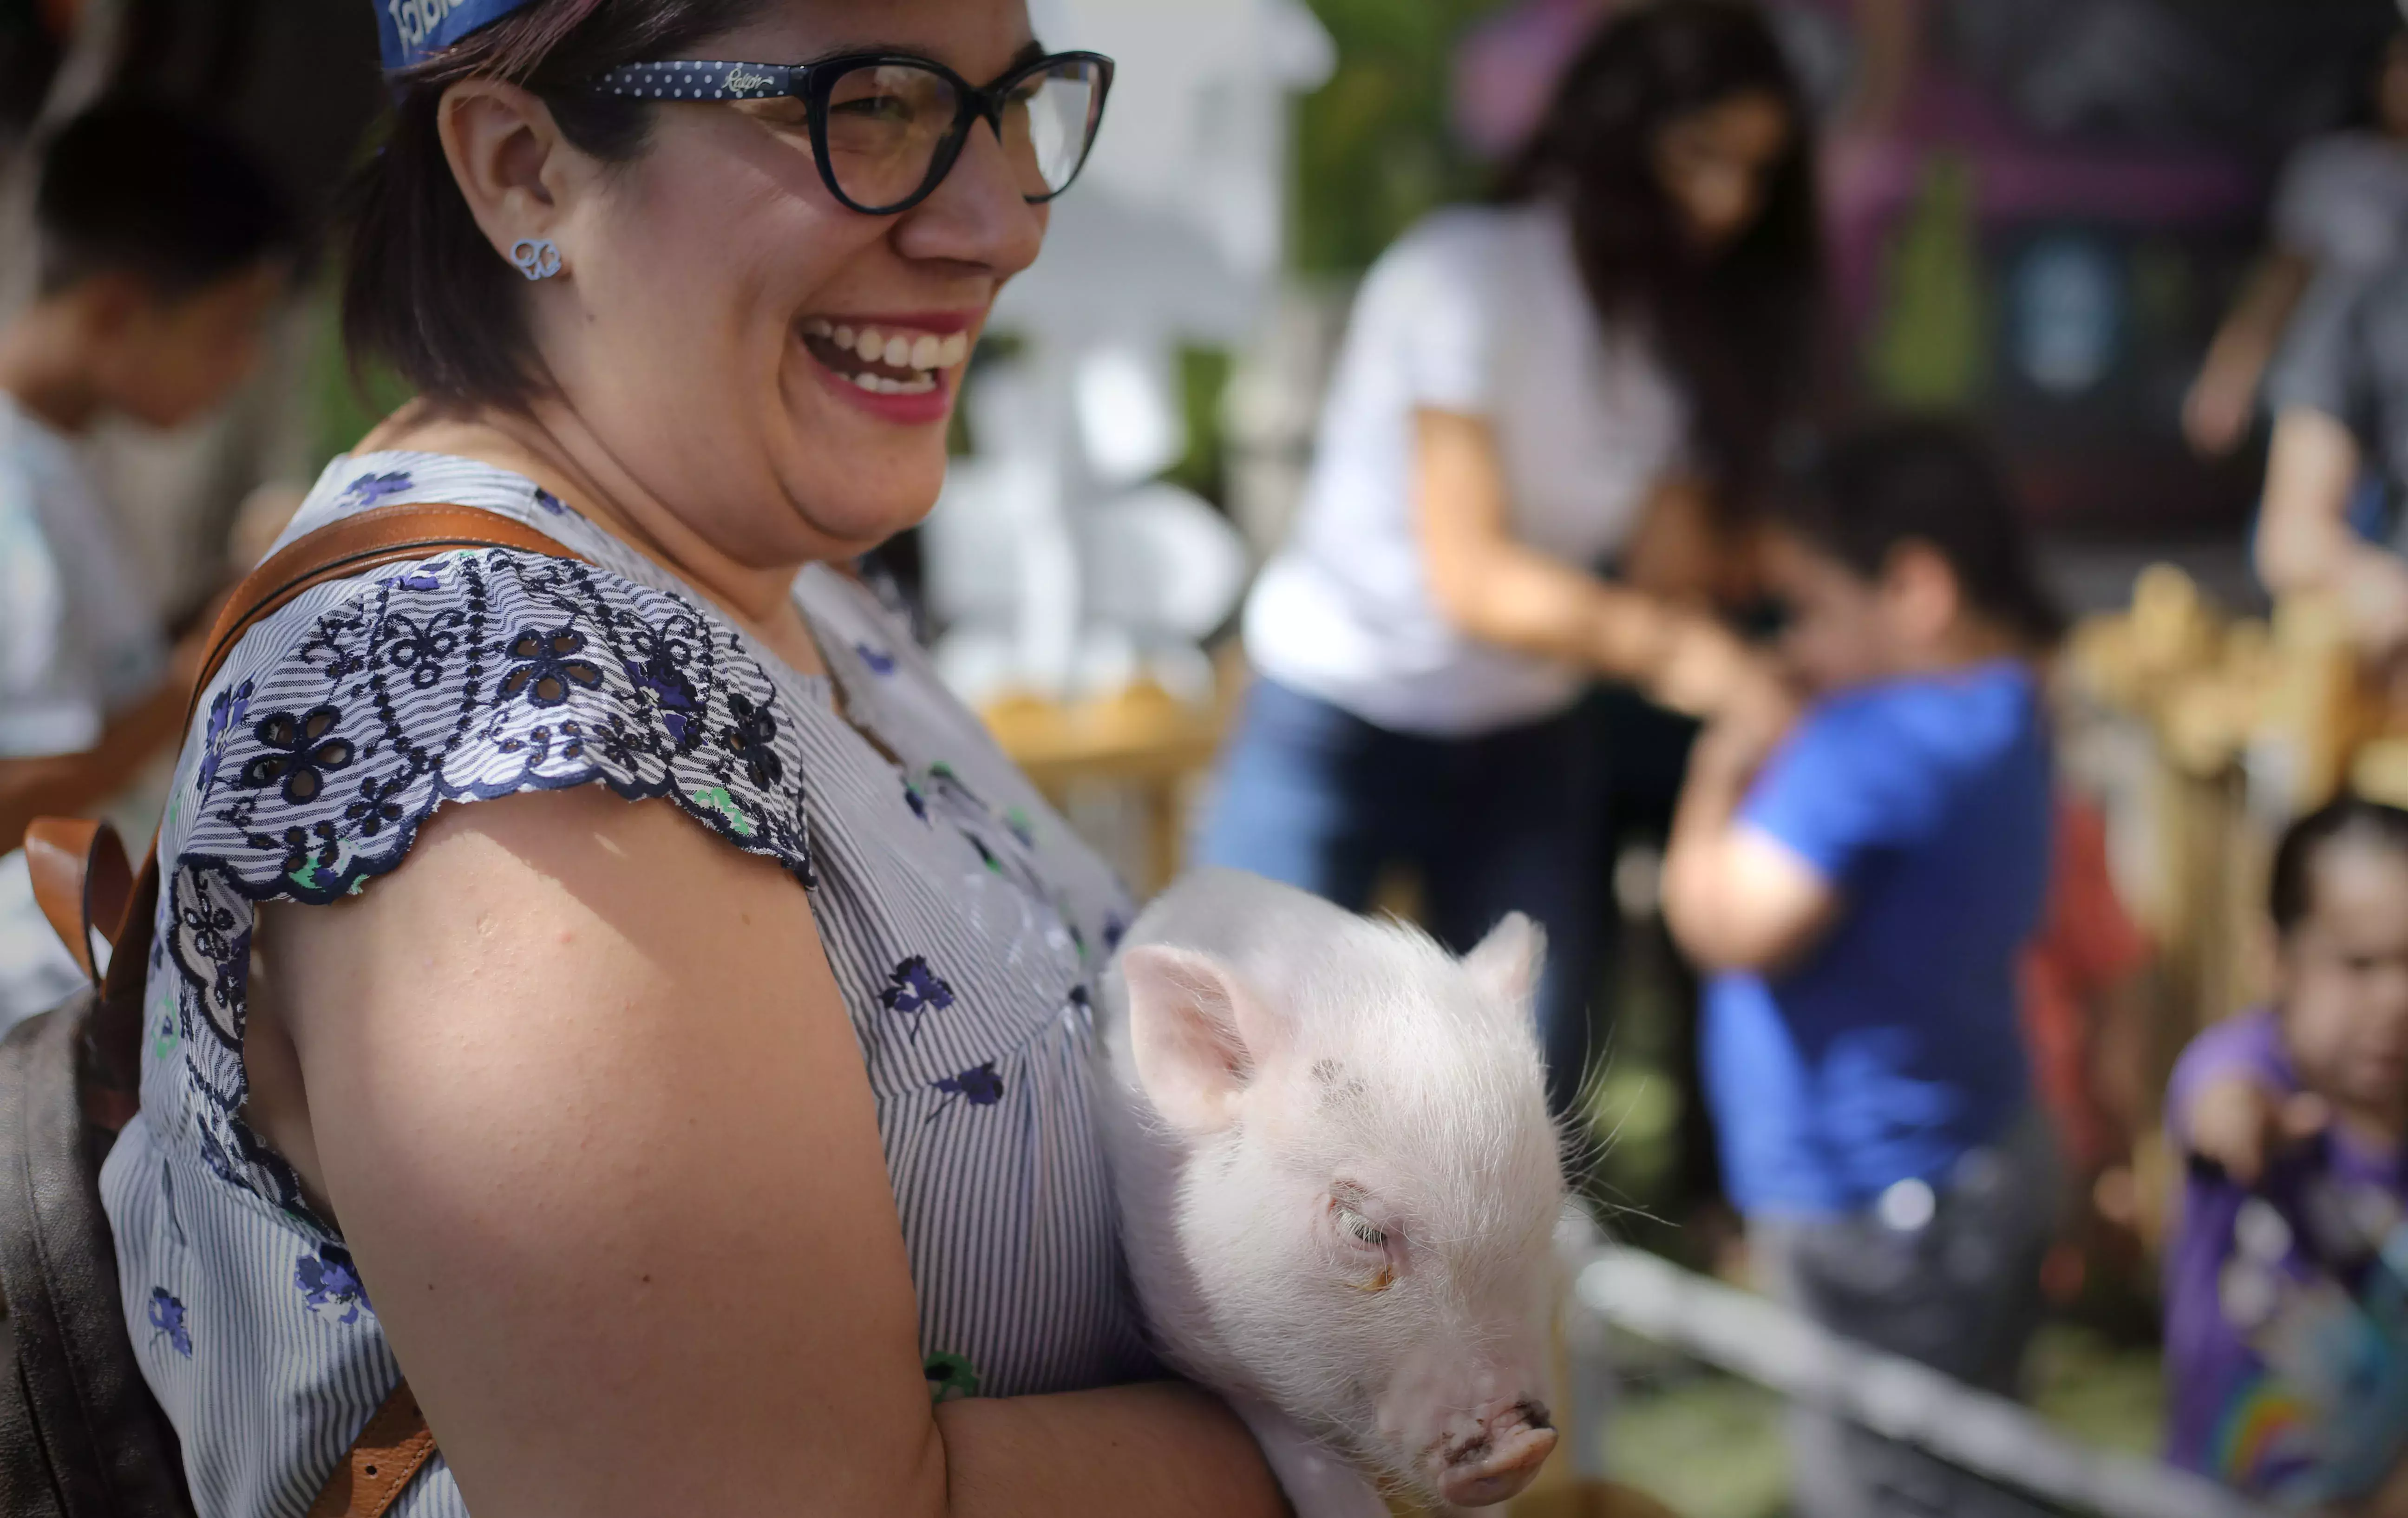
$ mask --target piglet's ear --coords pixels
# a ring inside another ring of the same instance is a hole
[[[1143,946],[1125,950],[1119,963],[1128,995],[1133,1051],[1139,1080],[1163,1118],[1182,1130],[1198,1134],[1221,1131],[1235,1119],[1235,1100],[1250,1083],[1267,1050],[1271,1026],[1252,994],[1225,964],[1201,952],[1162,946]]]
[[[1508,914],[1463,960],[1465,968],[1480,990],[1501,1005],[1535,1016],[1535,993],[1543,968],[1546,946],[1544,930],[1526,915],[1516,912]]]

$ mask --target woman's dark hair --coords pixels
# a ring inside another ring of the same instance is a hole
[[[2313,881],[2315,867],[2329,848],[2342,841],[2359,841],[2408,854],[2408,810],[2346,793],[2292,823],[2279,841],[2273,859],[2269,897],[2270,913],[2278,935],[2286,939],[2315,909]]]
[[[1778,521],[1870,580],[1880,577],[1900,545],[1926,544],[1950,566],[1967,603],[2037,648],[2054,643],[2063,631],[2062,612],[2041,582],[2015,502],[2002,471],[1985,449],[1956,425],[1927,419],[1874,423],[1835,441],[1776,504]]]
[[[47,295],[104,274],[131,274],[163,300],[179,299],[293,249],[296,230],[283,195],[256,158],[236,139],[185,112],[155,103],[118,99],[97,104],[64,125],[41,150],[35,211],[38,287]]]
[[[1809,107],[1772,33],[1756,7],[1734,0],[1656,0],[1608,24],[1570,65],[1537,134],[1499,181],[1498,199],[1511,202],[1558,196],[1569,209],[1576,258],[1591,301],[1603,319],[1640,325],[1687,397],[1695,450],[1720,484],[1725,508],[1744,507],[1769,478],[1778,433],[1802,394],[1815,343],[1822,270]],[[1757,220],[1732,246],[1710,257],[1699,256],[1660,179],[1655,157],[1661,134],[1672,122],[1745,93],[1767,93],[1783,104],[1793,125],[1789,148],[1773,170]]]
[[[653,107],[585,88],[612,67],[675,54],[742,23],[762,0],[537,0],[391,79],[399,94],[383,147],[357,174],[344,198],[349,263],[343,299],[343,327],[354,365],[380,358],[430,398],[452,404],[521,405],[543,385],[521,300],[523,277],[499,255],[474,221],[445,158],[437,132],[437,107],[448,86],[475,76],[517,82],[542,98],[569,143],[606,163],[632,160],[646,145]]]

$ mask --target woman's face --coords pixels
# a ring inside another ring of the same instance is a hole
[[[1655,172],[1695,246],[1700,252],[1714,253],[1728,248],[1752,227],[1766,205],[1772,176],[1789,150],[1795,125],[1785,106],[1770,92],[1747,91],[1673,120],[1658,136],[1654,150]]]
[[[947,426],[965,365],[1000,287],[1039,254],[1047,213],[1025,202],[991,128],[979,124],[942,186],[909,213],[879,218],[847,209],[828,193],[815,165],[800,101],[659,106],[650,147],[633,162],[569,173],[558,241],[568,277],[531,287],[538,345],[563,395],[620,470],[736,562],[760,567],[857,553],[918,521],[932,507],[945,475]],[[697,56],[780,64],[871,49],[926,56],[981,85],[1006,74],[1034,48],[1023,0],[769,0],[754,21],[709,44]],[[873,333],[882,349],[876,361],[862,357]]]

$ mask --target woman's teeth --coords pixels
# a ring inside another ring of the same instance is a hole
[[[812,351],[839,375],[867,392],[889,394],[924,394],[937,388],[937,371],[959,366],[968,356],[969,341],[968,334],[889,333],[871,326],[858,329],[816,317],[804,322],[802,333]]]

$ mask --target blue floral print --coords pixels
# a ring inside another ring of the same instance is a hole
[[[354,480],[336,503],[341,508],[363,508],[372,507],[383,500],[408,492],[413,486],[412,476],[404,470],[362,476]]]
[[[932,1089],[946,1094],[946,1099],[931,1111],[929,1120],[933,1121],[953,1106],[954,1100],[966,1098],[972,1108],[991,1107],[999,1102],[1004,1093],[1004,1082],[990,1059],[976,1067],[932,1082]]]
[[[955,998],[952,988],[933,972],[924,957],[915,955],[901,961],[890,974],[889,982],[880,993],[880,1002],[886,1010],[909,1018],[910,1038],[916,1042],[922,1020],[927,1011],[944,1011],[953,1007]]]
[[[638,689],[650,694],[658,709],[664,727],[681,752],[693,747],[698,731],[695,724],[702,710],[702,702],[691,682],[678,670],[666,651],[656,648],[645,661],[624,661],[625,671]]]
[[[898,666],[897,662],[891,653],[864,641],[854,643],[854,651],[870,671],[881,677],[892,676]]]
[[[163,1287],[153,1286],[148,1307],[148,1319],[154,1330],[154,1337],[164,1337],[179,1355],[190,1359],[194,1352],[184,1304]]]
[[[217,784],[219,772],[232,734],[245,720],[254,687],[253,682],[247,680],[236,687],[219,693],[211,701],[206,732],[200,780],[204,801]]]
[[[373,1311],[350,1253],[342,1245],[327,1242],[313,1254],[304,1254],[295,1262],[294,1283],[303,1294],[306,1306],[313,1314],[328,1307],[341,1306],[349,1309],[338,1321],[345,1325],[357,1322],[363,1310]]]

